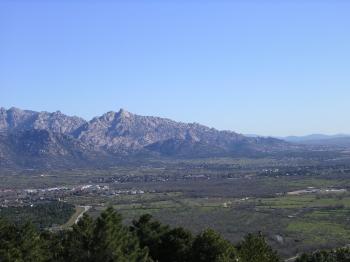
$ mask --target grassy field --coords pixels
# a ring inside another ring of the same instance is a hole
[[[300,252],[312,250],[322,247],[338,246],[350,243],[350,196],[346,194],[333,194],[321,195],[315,194],[267,197],[236,198],[232,197],[190,197],[178,192],[159,194],[146,194],[142,196],[126,196],[109,200],[105,205],[96,206],[89,212],[95,216],[108,205],[112,205],[123,214],[127,224],[134,219],[147,212],[163,222],[176,226],[183,226],[189,228],[194,232],[198,232],[208,227],[214,228],[220,232],[228,239],[234,242],[238,241],[247,233],[260,231],[266,234],[271,245],[278,250],[283,257],[288,257]]]

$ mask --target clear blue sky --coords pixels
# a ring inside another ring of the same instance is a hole
[[[77,115],[89,119],[104,112],[121,108],[139,114],[166,117],[185,122],[197,122],[217,128],[264,135],[281,135],[317,133],[350,133],[350,1],[303,0],[207,1],[164,0],[86,1],[69,0],[51,1],[31,1],[1,0],[0,5],[0,105],[7,108],[14,106],[26,109],[53,111],[59,110],[70,115]]]

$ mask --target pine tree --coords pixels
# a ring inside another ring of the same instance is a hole
[[[236,251],[233,245],[228,241],[222,238],[220,234],[211,229],[207,229],[196,237],[193,243],[192,252],[192,262],[230,262],[237,261]]]
[[[130,232],[122,223],[122,217],[112,208],[107,208],[95,221],[87,215],[84,215],[82,219],[75,225],[73,226],[73,230],[69,233],[67,239],[63,241],[64,243],[64,258],[66,261],[77,262],[100,262],[139,262],[148,261],[148,254],[147,249],[140,249],[137,237]]]
[[[244,239],[239,245],[238,249],[239,251],[239,255],[242,262],[276,262],[280,261],[280,260],[276,252],[272,250],[272,248],[266,243],[265,239],[262,235],[261,233],[260,233],[256,235],[254,234],[248,234]]]
[[[68,232],[67,234],[63,236],[63,256],[64,260],[73,262],[86,261],[93,261],[92,249],[93,251],[93,236],[95,224],[92,218],[84,213],[84,216],[80,219],[78,223],[73,226],[72,231]]]
[[[166,262],[185,262],[190,261],[191,252],[192,248],[193,237],[191,232],[180,227],[171,230],[167,232],[161,237],[160,254],[159,261]]]
[[[3,262],[12,261],[16,261],[16,260],[20,261],[21,257],[21,253],[16,242],[17,234],[17,229],[14,225],[10,224],[2,219],[0,219],[0,261],[5,261]]]
[[[143,248],[147,247],[149,251],[150,257],[154,260],[160,261],[161,255],[160,253],[161,249],[162,237],[170,230],[168,226],[163,225],[159,222],[153,219],[153,218],[150,214],[146,214],[141,216],[138,220],[133,220],[133,224],[130,228],[131,232],[135,233],[139,241],[141,247]]]
[[[45,247],[45,243],[44,241],[35,227],[30,223],[26,223],[21,229],[19,234],[21,235],[18,237],[19,241],[18,241],[21,252],[21,256],[23,259],[23,261],[30,262],[36,262],[47,261],[49,258],[48,250]]]
[[[45,243],[36,229],[31,223],[27,223],[21,227],[17,227],[14,225],[0,220],[0,261],[7,262],[17,261],[19,262],[23,261],[30,262],[40,262],[49,261],[49,256],[48,251],[45,247]]]

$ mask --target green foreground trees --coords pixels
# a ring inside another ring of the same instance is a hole
[[[337,249],[328,251],[324,250],[318,251],[311,254],[304,254],[299,258],[295,261],[298,262],[350,262],[350,248],[339,248]]]
[[[150,262],[154,261],[165,262],[229,262],[234,261],[247,262],[262,261],[270,262],[280,261],[276,253],[266,243],[264,238],[260,235],[249,235],[236,247],[213,230],[208,229],[195,236],[189,231],[180,227],[174,228],[164,225],[155,220],[149,215],[144,215],[134,221],[129,228],[122,223],[122,217],[113,208],[109,208],[94,220],[86,214],[71,230],[56,232],[39,232],[29,224],[22,226],[16,226],[4,221],[0,221],[0,261],[33,262],[65,261],[78,262],[82,261],[87,262]]]

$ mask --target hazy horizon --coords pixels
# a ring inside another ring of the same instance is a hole
[[[123,108],[135,114],[157,116],[183,122],[195,122],[221,130],[230,130],[244,134],[256,134],[264,136],[277,136],[350,133],[350,125],[347,115],[350,110],[350,73],[350,33],[349,2],[341,1],[260,1],[239,1],[191,2],[174,1],[143,3],[139,1],[90,1],[86,2],[76,1],[1,1],[0,6],[0,93],[0,106],[51,112],[59,110],[68,115],[76,115],[88,120],[111,110],[116,111]]]

